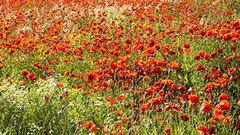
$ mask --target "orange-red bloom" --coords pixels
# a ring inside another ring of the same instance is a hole
[[[123,110],[117,110],[116,113],[117,116],[121,116],[123,112],[121,111]]]
[[[28,77],[31,81],[35,81],[37,79],[35,75],[32,73],[28,73],[27,75],[27,79]]]
[[[179,62],[175,61],[173,61],[169,63],[168,66],[172,69],[178,71],[180,70],[180,66]]]
[[[189,99],[191,102],[192,103],[197,104],[199,101],[199,97],[196,95],[189,95]]]
[[[184,44],[184,48],[189,49],[190,48],[190,44],[188,43],[184,43],[183,46]]]
[[[228,102],[228,95],[225,93],[221,93],[221,95],[219,97],[219,101],[223,100],[227,100]]]
[[[22,74],[24,77],[28,77],[26,76],[30,73],[25,69],[24,68],[21,72],[21,76]]]
[[[212,106],[208,101],[203,101],[203,102],[200,108],[200,112],[202,112],[206,113],[210,111]]]
[[[236,125],[236,130],[240,131],[240,123],[239,121]]]
[[[207,127],[203,125],[199,125],[197,129],[200,134],[203,135],[209,135],[209,131]]]
[[[233,120],[234,119],[230,116],[228,116],[224,118],[222,122],[223,125],[226,126],[231,124]]]
[[[196,70],[198,72],[203,71],[201,70],[205,70],[205,67],[203,65],[199,65]]]
[[[4,67],[4,64],[0,63],[0,69]]]
[[[171,135],[171,128],[168,128],[164,130],[164,135]]]
[[[96,78],[97,77],[96,74],[92,73],[88,73],[87,76],[87,81],[89,82],[93,82]]]
[[[189,118],[188,114],[183,114],[181,117],[181,119],[185,122],[189,120]]]
[[[63,87],[63,83],[61,82],[57,82],[56,85],[57,88],[59,88]]]
[[[216,107],[223,110],[227,111],[230,110],[230,105],[228,101],[226,100],[222,100]]]
[[[90,127],[94,124],[93,123],[92,121],[87,121],[84,125],[85,128],[92,128]]]

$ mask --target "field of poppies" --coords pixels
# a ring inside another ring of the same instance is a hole
[[[240,19],[240,0],[174,0],[170,1],[148,0],[59,0],[36,0],[32,1],[26,0],[0,0],[0,134],[28,135],[32,134],[41,135],[83,135],[87,134],[96,135],[226,135],[240,135]]]

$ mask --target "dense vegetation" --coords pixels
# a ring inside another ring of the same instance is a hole
[[[240,0],[178,0],[169,2],[156,0],[121,0],[117,2],[113,0],[107,2],[94,0],[78,1],[65,0],[61,1],[52,1],[38,0],[34,1],[11,0],[1,1],[0,8],[0,134],[85,134],[140,135],[144,134],[185,135],[235,135],[240,134],[240,63],[239,55],[240,49]]]

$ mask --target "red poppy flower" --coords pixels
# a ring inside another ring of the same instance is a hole
[[[189,95],[189,99],[192,103],[197,104],[199,101],[199,97],[196,95]]]
[[[153,55],[154,53],[154,47],[150,47],[147,49],[147,53],[150,55]]]
[[[61,82],[57,82],[56,85],[57,88],[59,88],[63,87],[63,83]]]
[[[236,21],[232,22],[232,28],[235,28],[236,29],[240,27],[240,22],[239,21]]]
[[[217,108],[215,108],[213,114],[214,115],[222,115],[223,113],[221,109]]]
[[[203,71],[201,70],[205,70],[205,67],[203,65],[199,65],[196,70],[198,72]]]
[[[224,118],[222,122],[223,125],[226,126],[231,124],[233,119],[231,116],[228,116]]]
[[[122,101],[126,99],[125,98],[123,95],[120,95],[119,94],[118,99]]]
[[[169,63],[168,66],[172,69],[178,71],[180,70],[180,65],[177,61],[173,61]]]
[[[209,131],[207,127],[203,125],[199,125],[197,129],[200,134],[203,135],[209,135]]]
[[[177,86],[174,82],[171,86],[172,91],[173,90],[176,90],[177,88]]]
[[[83,124],[84,122],[84,120],[78,120],[78,122],[77,120],[75,124],[78,126]]]
[[[222,48],[218,48],[217,52],[219,53],[223,53],[223,49]]]
[[[28,77],[31,81],[35,81],[37,79],[35,75],[33,73],[29,73],[27,76],[27,79]]]
[[[223,110],[227,111],[230,110],[230,105],[228,101],[226,100],[222,100],[216,107]]]
[[[119,116],[121,116],[122,112],[122,110],[118,110],[117,112],[116,110],[116,115]]]
[[[168,128],[164,130],[164,135],[171,135],[171,128]]]
[[[106,97],[105,99],[111,104],[117,104],[118,102],[110,97]]]
[[[228,102],[228,95],[225,93],[221,93],[221,95],[219,97],[219,101],[223,100],[227,100]]]
[[[200,112],[202,112],[206,113],[210,111],[212,106],[208,101],[203,101],[203,102],[200,108]]]
[[[151,106],[151,104],[149,103],[147,103],[142,106],[140,107],[142,108],[140,108],[143,113],[148,110]]]
[[[66,91],[62,93],[60,99],[66,99],[68,95],[68,91]]]
[[[236,74],[237,72],[236,68],[232,67],[229,69],[229,73],[232,74]]]
[[[161,103],[161,100],[158,98],[153,98],[152,97],[151,102],[153,105],[157,105]]]
[[[210,134],[209,132],[210,135],[214,135],[216,131],[216,127],[217,126],[213,125],[210,127],[210,132],[209,130]]]
[[[126,45],[127,44],[131,44],[131,40],[132,39],[128,38],[126,39],[125,40]]]
[[[177,88],[182,91],[186,91],[187,90],[185,86],[181,85]]]
[[[150,86],[150,87],[145,90],[144,93],[145,91],[148,95],[152,95],[155,91],[154,88]]]
[[[22,74],[24,77],[28,77],[26,76],[30,73],[25,69],[24,68],[21,72],[21,76]]]
[[[144,79],[146,82],[149,82],[151,78],[149,76],[145,76]]]
[[[189,118],[188,114],[185,114],[181,116],[181,119],[185,122],[189,120]]]
[[[213,119],[217,121],[222,121],[224,119],[224,115],[220,114],[219,115],[215,115],[214,114]]]
[[[92,73],[87,73],[87,81],[89,82],[93,82],[96,78],[96,74]]]
[[[19,84],[21,86],[25,86],[27,83],[24,81],[20,81]]]
[[[116,68],[117,70],[117,64],[113,63],[111,63],[110,66],[110,68],[115,70]]]
[[[240,131],[240,123],[239,121],[236,125],[236,130]]]
[[[4,64],[0,63],[0,69],[4,67]]]
[[[183,46],[184,44],[184,48],[189,49],[190,48],[190,44],[188,43],[184,43]]]
[[[148,47],[153,47],[155,43],[156,42],[152,39],[148,39],[147,42],[147,44],[150,46]]]
[[[87,121],[84,125],[85,128],[92,128],[90,127],[94,124],[93,123],[92,121]]]

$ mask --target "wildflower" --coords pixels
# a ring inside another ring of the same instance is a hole
[[[164,135],[171,135],[171,128],[168,128],[164,130]]]
[[[189,119],[188,113],[187,115],[186,113],[182,115],[181,118],[184,122],[188,121]]]
[[[177,61],[173,61],[169,63],[168,66],[172,69],[178,71],[180,70],[180,65]]]
[[[59,88],[63,87],[63,83],[61,82],[57,82],[56,85],[57,88]]]
[[[205,67],[203,65],[199,65],[196,70],[198,72],[203,71],[201,70],[205,70]]]
[[[239,21],[236,21],[232,22],[232,28],[235,28],[236,29],[240,27],[240,22]]]
[[[96,74],[92,73],[87,73],[87,81],[89,82],[93,82],[96,78]]]
[[[214,135],[216,131],[216,126],[214,125],[212,125],[209,130],[209,134],[212,135]]]
[[[176,90],[177,88],[177,86],[174,82],[171,86],[172,91],[173,90]]]
[[[125,98],[123,95],[119,95],[118,98],[121,102],[122,101],[126,99]]]
[[[21,76],[22,74],[24,77],[28,77],[26,76],[30,73],[25,69],[24,68],[21,72]]]
[[[27,75],[27,79],[28,77],[31,81],[35,81],[37,79],[35,75],[32,73],[28,73]]]
[[[227,100],[228,102],[228,97],[226,93],[221,93],[221,95],[219,97],[219,101],[223,100]]]
[[[196,104],[199,102],[199,97],[196,95],[189,95],[189,99],[191,103]]]
[[[155,45],[155,41],[153,39],[149,39],[148,38],[147,43],[149,46],[149,47],[153,47]]]
[[[151,102],[153,105],[157,105],[161,103],[159,102],[161,102],[159,98],[153,98],[152,97]]]
[[[117,112],[116,110],[116,115],[119,116],[121,116],[122,112],[122,110],[118,110]]]
[[[188,43],[184,43],[183,46],[184,44],[184,48],[189,49],[190,48],[190,44]]]
[[[76,120],[76,125],[79,126],[79,125],[83,125],[84,121],[85,120],[78,120],[77,122]]]
[[[240,131],[240,123],[239,121],[236,125],[236,130]]]
[[[230,125],[232,122],[233,118],[231,116],[227,116],[227,117],[223,119],[222,124],[225,126]]]
[[[4,64],[0,63],[0,69],[4,67]]]
[[[209,135],[209,131],[207,127],[203,125],[199,125],[197,129],[200,134],[203,135]]]
[[[84,125],[84,127],[89,129],[89,127],[90,129],[93,124],[93,122],[91,121],[87,121]]]
[[[105,99],[111,104],[117,104],[118,102],[110,97],[106,97]]]
[[[125,41],[126,44],[131,44],[131,39],[130,38],[126,38]]]
[[[212,106],[208,101],[203,101],[203,102],[200,108],[200,112],[202,112],[206,113],[210,111]]]
[[[68,95],[68,91],[66,91],[62,93],[60,99],[66,99]]]
[[[148,110],[151,106],[151,104],[149,103],[147,103],[142,106],[140,108],[143,113]]]
[[[224,100],[220,101],[220,102],[217,106],[217,108],[227,111],[230,110],[230,105],[228,101],[227,100]]]
[[[237,72],[236,68],[232,67],[229,69],[229,73],[232,74],[232,75],[237,73]]]
[[[25,86],[26,84],[26,82],[24,81],[20,81],[19,84],[21,86]]]
[[[185,86],[181,85],[177,88],[182,91],[186,91],[187,90]]]

